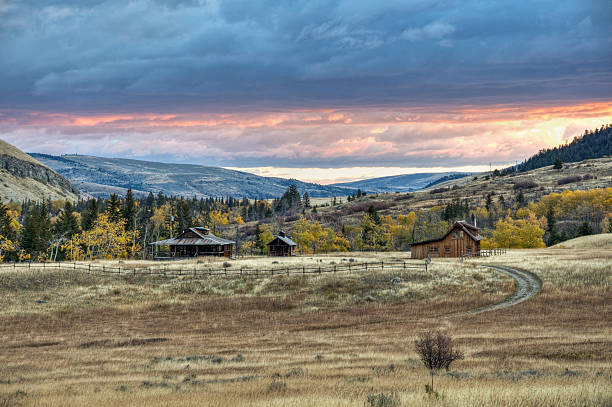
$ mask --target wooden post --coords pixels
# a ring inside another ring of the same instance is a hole
[[[384,270],[384,261],[381,261],[381,270]]]
[[[88,274],[91,274],[91,264],[88,264]]]

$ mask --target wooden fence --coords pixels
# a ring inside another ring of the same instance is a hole
[[[193,266],[189,267],[171,267],[167,265],[141,268],[131,267],[110,266],[79,262],[14,263],[0,264],[0,270],[34,269],[53,270],[80,270],[91,274],[114,275],[130,275],[134,276],[151,275],[169,277],[186,276],[195,277],[209,277],[213,276],[232,277],[267,277],[281,275],[312,275],[330,273],[352,272],[385,270],[400,271],[419,270],[428,271],[428,261],[422,262],[407,262],[399,259],[398,261],[386,261],[355,263],[349,263],[325,266],[277,267],[263,269],[259,268],[233,267],[214,268]]]
[[[471,253],[466,253],[461,256],[461,262],[464,259],[468,258],[489,257],[506,254],[507,249],[503,248],[497,248],[499,249],[494,249],[480,250],[479,252]]]

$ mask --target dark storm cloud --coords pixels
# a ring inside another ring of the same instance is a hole
[[[0,1],[0,108],[58,111],[219,111],[249,109],[310,108],[333,106],[410,105],[448,103],[497,103],[608,98],[612,90],[612,3],[604,0],[487,2],[477,1],[290,1],[73,1],[8,1]]]

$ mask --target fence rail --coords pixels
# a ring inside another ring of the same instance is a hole
[[[0,264],[0,270],[15,269],[34,269],[79,270],[92,274],[141,276],[145,275],[171,277],[183,276],[192,277],[209,277],[213,276],[234,277],[265,277],[281,275],[312,275],[328,273],[341,273],[365,271],[388,270],[400,271],[417,270],[428,271],[428,261],[422,262],[390,261],[380,261],[378,262],[352,263],[324,266],[279,267],[265,268],[228,267],[218,268],[192,266],[194,267],[175,267],[161,266],[136,268],[138,267],[115,267],[79,262],[56,262]]]
[[[463,261],[463,259],[468,258],[489,257],[506,254],[507,249],[503,248],[499,248],[497,249],[493,249],[481,250],[477,252],[471,253],[466,253],[461,256],[461,260]]]

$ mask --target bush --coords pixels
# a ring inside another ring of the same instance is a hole
[[[382,392],[379,394],[368,395],[367,400],[368,404],[372,407],[394,407],[399,406],[399,399],[395,393],[391,393],[387,394],[387,393]]]
[[[563,185],[571,183],[578,182],[582,180],[581,176],[575,175],[577,176],[569,176],[559,179],[557,183],[559,185]]]
[[[519,181],[514,183],[513,188],[514,190],[529,189],[537,188],[539,185],[533,181],[531,180],[528,180],[524,181]]]
[[[434,194],[441,193],[449,191],[449,188],[437,188],[430,191],[430,194]]]

